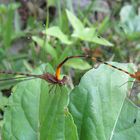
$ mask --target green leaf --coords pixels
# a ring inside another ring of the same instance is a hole
[[[136,14],[134,7],[131,5],[126,5],[123,7],[122,8],[120,12],[120,17],[122,22],[124,22],[130,19],[133,19]]]
[[[68,36],[63,33],[59,27],[55,26],[51,27],[47,29],[46,30],[46,34],[57,38],[63,43],[69,45],[72,43],[68,38]]]
[[[69,21],[72,25],[75,31],[80,31],[84,29],[84,26],[80,20],[74,15],[72,14],[74,13],[69,12],[71,11],[66,10],[66,13]]]
[[[125,84],[124,83],[130,80],[130,77],[126,74],[110,67],[106,65],[102,65],[97,69],[93,69],[89,71],[85,74],[81,80],[80,84],[76,87],[74,89],[70,94],[70,98],[69,109],[74,119],[74,121],[77,127],[79,139],[82,140],[134,140],[139,140],[140,134],[139,130],[140,122],[140,109],[135,106],[131,103],[127,101],[127,93],[132,83],[129,82]],[[130,69],[131,65],[127,65],[123,64],[123,65],[116,63],[111,63],[114,65],[120,67],[124,69]],[[134,123],[136,119],[136,125]]]
[[[75,126],[74,121],[71,114],[66,110],[65,121],[66,119],[65,124],[65,128],[67,131],[65,133],[65,139],[68,140],[76,140],[74,139],[78,140],[78,137],[76,125]],[[72,137],[69,137],[70,136]]]
[[[127,5],[123,7],[120,12],[120,19],[121,19],[120,23],[124,31],[129,39],[139,39],[140,33],[140,25],[139,27],[140,19],[140,15],[138,15],[137,16],[136,11],[132,5]]]
[[[72,35],[73,37],[78,38],[84,41],[87,41],[103,45],[108,46],[112,46],[114,45],[105,39],[101,37],[99,37],[97,33],[95,28],[94,27],[90,28],[86,27],[88,28],[85,28],[81,21],[69,11],[67,9],[66,11],[68,18],[74,29],[74,33]]]
[[[112,139],[115,140],[121,140],[119,139],[126,140],[130,140],[134,139],[135,140],[139,140],[140,136],[140,128],[139,130],[140,122],[140,116],[139,118],[140,111],[139,107],[135,106],[132,102],[129,101],[131,100],[126,99],[123,104],[120,114],[119,118],[118,118],[116,126],[114,131],[114,135],[112,135]]]
[[[113,44],[108,41],[100,36],[98,36],[98,35],[95,28],[91,27],[93,28],[84,28],[84,29],[79,31],[75,31],[72,35],[74,37],[76,37],[84,41],[87,41],[95,43],[102,45],[109,46],[113,46]]]
[[[39,140],[37,139],[44,140],[55,140],[59,139],[64,140],[68,140],[70,139],[77,140],[77,134],[76,127],[71,117],[66,116],[65,109],[66,107],[67,109],[68,99],[68,91],[66,87],[64,86],[60,86],[56,85],[52,88],[50,85],[49,87],[47,82],[39,79],[34,79],[36,80],[25,81],[20,83],[16,86],[14,87],[13,92],[9,100],[9,104],[10,104],[7,108],[5,112],[4,119],[4,125],[2,131],[2,138],[5,140],[13,140],[17,139],[22,140]],[[49,66],[47,66],[47,71],[49,68]],[[68,130],[70,129],[74,129],[72,131]]]
[[[72,59],[66,62],[65,65],[66,66],[68,66],[72,68],[82,70],[86,70],[91,68],[91,65],[90,65],[85,61],[79,58],[75,59]]]
[[[104,38],[100,36],[95,36],[97,37],[92,37],[94,38],[90,41],[101,45],[109,46],[112,47],[113,45],[113,44],[109,42],[109,41]]]

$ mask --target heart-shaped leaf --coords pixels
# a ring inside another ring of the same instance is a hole
[[[85,74],[81,80],[80,84],[71,92],[70,96],[70,100],[69,109],[73,117],[77,127],[79,139],[82,140],[135,140],[139,140],[140,135],[139,131],[140,121],[140,110],[129,101],[127,99],[127,93],[132,83],[129,82],[125,84],[124,83],[129,80],[129,76],[126,74],[115,69],[111,68],[106,65],[103,65],[96,69],[91,70]],[[127,69],[128,65],[120,65],[114,62],[113,65]]]
[[[34,79],[36,80],[31,80],[22,82],[15,86],[12,94],[9,101],[9,105],[6,110],[5,112],[4,119],[4,125],[2,131],[2,136],[3,140],[17,140],[15,139],[24,140],[39,140],[37,139],[44,140],[55,140],[59,139],[64,140],[77,140],[77,132],[76,127],[73,121],[73,119],[67,110],[68,98],[68,91],[66,87],[64,86],[53,85],[49,86],[47,82],[39,79]]]

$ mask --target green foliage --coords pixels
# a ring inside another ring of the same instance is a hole
[[[120,12],[121,24],[124,30],[124,31],[129,38],[132,39],[139,39],[140,33],[140,25],[139,27],[140,19],[140,15],[138,15],[137,16],[136,11],[132,5],[127,5],[123,7]]]
[[[5,48],[9,48],[11,44],[11,43],[13,40],[14,39],[18,37],[19,37],[19,33],[14,31],[17,31],[13,28],[16,28],[13,26],[13,22],[15,10],[17,10],[17,9],[19,6],[19,4],[14,4],[14,3],[7,6],[3,5],[0,5],[0,40],[2,41],[4,49]],[[21,32],[20,32],[21,34],[23,33]]]
[[[52,26],[54,27],[51,27],[47,29],[46,30],[46,34],[57,38],[63,43],[67,45],[70,45],[72,43],[69,39],[68,41],[68,36],[63,33],[60,29],[60,28],[56,26]]]
[[[125,82],[130,80],[128,76],[116,70],[110,68],[105,65],[101,65],[98,69],[91,70],[85,74],[81,80],[80,84],[71,91],[70,98],[69,109],[74,119],[74,121],[77,127],[78,135],[80,140],[104,140],[108,139],[113,140],[128,139],[134,139],[138,140],[140,136],[138,130],[139,132],[139,122],[140,124],[139,112],[140,110],[131,102],[127,98],[128,88],[131,86],[127,82],[125,85],[121,86]],[[130,67],[129,65],[125,65],[125,69]],[[116,63],[113,63],[115,65],[122,66]],[[133,121],[136,119],[136,122]],[[124,69],[124,64],[123,67]]]
[[[32,36],[33,41],[37,42],[38,45],[42,48],[43,48],[43,49],[45,53],[49,53],[52,57],[52,58],[56,60],[57,58],[57,53],[55,49],[47,42],[40,38],[36,36]]]
[[[66,109],[67,109],[68,99],[68,91],[66,87],[63,87],[55,86],[50,90],[49,91],[50,86],[46,83],[48,82],[38,79],[34,79],[36,80],[32,80],[19,83],[18,85],[14,87],[12,96],[11,96],[9,100],[9,104],[6,110],[5,115],[3,130],[3,139],[7,140],[10,139],[17,139],[17,138],[21,140],[25,139],[28,140],[43,139],[41,140],[50,139],[64,139],[68,137],[67,139],[72,139],[76,140],[77,138],[76,128],[74,123],[72,117]],[[49,70],[49,65],[47,67]]]
[[[15,42],[19,40],[26,35],[26,32],[21,30],[20,23],[18,18],[17,9],[21,6],[17,3],[11,3],[7,5],[1,4],[0,5],[0,43],[1,41],[0,46],[0,69],[13,69],[18,71],[18,70],[22,71],[20,70],[26,69],[24,64],[26,63],[27,65],[27,60],[24,59],[27,58],[27,53],[16,53],[16,47],[18,49],[19,46],[14,45]],[[15,47],[15,49],[12,51],[11,47]],[[14,51],[14,56],[13,54]]]
[[[93,27],[91,28],[86,27],[86,29],[80,20],[74,16],[71,12],[67,10],[67,12],[66,10],[68,18],[72,25],[74,29],[74,34],[73,32],[72,36],[80,39],[84,41],[87,41],[95,43],[102,45],[108,46],[112,46],[114,45],[105,39],[99,36],[96,31],[96,28]]]
[[[80,47],[77,42],[81,41],[80,40],[87,42],[95,43],[108,46],[114,46],[110,42],[105,39],[101,37],[97,34],[96,28],[93,27],[89,28],[85,28],[81,21],[69,11],[67,9],[66,12],[68,19],[72,25],[74,29],[74,31],[71,35],[67,34],[64,34],[60,27],[56,26],[49,27],[42,31],[47,37],[45,39],[35,36],[32,37],[33,41],[35,41],[41,48],[44,52],[46,54],[50,54],[57,64],[62,61],[65,57],[71,55],[71,54],[73,51],[77,53],[81,52],[81,48],[76,48],[79,47]],[[74,62],[72,63],[68,62],[66,66],[69,66],[73,68],[80,69],[81,66],[75,66],[78,64],[77,62],[72,60]],[[62,49],[65,53],[64,57],[60,58],[58,57],[61,52],[62,54]],[[55,41],[56,46],[55,50],[53,46],[54,43],[49,37],[53,37]],[[88,63],[85,67],[86,68],[81,68],[84,70],[89,68],[89,67]],[[69,46],[62,47],[64,45],[68,45]],[[59,48],[58,46],[62,45]],[[85,64],[87,63],[85,62],[84,62]],[[103,26],[100,28],[101,29]],[[67,48],[70,47],[72,48]],[[64,51],[63,49],[64,47]]]
[[[127,97],[128,90],[131,88],[132,83],[123,84],[127,81],[133,81],[126,74],[113,69],[107,66],[103,65],[97,69],[93,69],[89,71],[83,76],[79,85],[75,87],[75,84],[81,76],[81,70],[87,70],[91,68],[91,60],[76,59],[78,58],[67,61],[62,69],[63,74],[67,74],[72,75],[70,86],[75,88],[72,90],[64,86],[60,87],[55,85],[53,88],[45,81],[38,79],[23,81],[18,79],[14,81],[0,81],[0,109],[4,116],[0,114],[0,126],[2,129],[3,140],[18,139],[23,140],[37,140],[35,139],[48,140],[62,139],[69,140],[102,140],[106,139],[115,140],[125,139],[130,140],[134,139],[139,140],[139,108],[134,105]],[[16,3],[0,4],[0,70],[13,70],[13,71],[30,73],[41,64],[50,63],[54,68],[68,56],[86,54],[101,57],[106,60],[113,60],[121,62],[134,62],[138,64],[140,61],[139,56],[140,44],[139,40],[140,32],[140,16],[138,10],[138,1],[131,0],[126,5],[125,1],[105,1],[107,2],[92,1],[87,4],[79,2],[79,5],[75,4],[72,0],[63,2],[54,0],[48,0],[45,9],[43,5],[40,1],[29,2],[33,7],[31,10],[28,2],[18,4]],[[132,65],[113,63],[115,65],[123,68],[129,71]],[[0,74],[0,80],[4,78],[19,77],[16,75],[4,75]],[[35,71],[36,74],[42,74],[44,71],[44,64],[42,67]],[[55,73],[49,65],[47,65],[47,72]],[[10,94],[10,89],[15,85],[12,89],[12,96],[6,94],[7,90]],[[137,104],[140,104],[140,97],[138,93],[138,98]],[[20,8],[23,13],[18,12]],[[25,17],[25,21],[20,20]],[[46,18],[42,19],[43,15]],[[70,68],[75,69],[70,71]]]
[[[83,70],[87,70],[91,68],[91,65],[90,65],[85,61],[78,58],[77,59],[73,60],[75,59],[72,59],[65,63],[65,66],[67,66],[71,67],[75,69]],[[84,66],[84,67],[83,68],[83,66]]]
[[[46,139],[50,140],[55,139],[78,140],[82,140],[101,139],[101,140],[108,139],[114,140],[125,139],[130,139],[128,138],[139,140],[139,123],[140,123],[138,114],[140,110],[127,99],[127,90],[131,87],[132,83],[127,83],[121,87],[121,85],[130,79],[128,76],[117,70],[112,69],[105,65],[101,65],[98,69],[93,69],[89,71],[85,74],[81,80],[80,84],[76,87],[70,92],[70,96],[68,96],[68,89],[64,86],[55,86],[51,89],[48,84],[48,83],[42,80],[38,79],[22,82],[15,86],[13,90],[12,95],[9,100],[9,104],[7,109],[6,109],[3,129],[2,132],[4,140],[13,139],[24,139],[28,140],[33,139]],[[133,65],[123,65],[123,68],[130,69]],[[112,64],[122,67],[122,65],[115,63]],[[69,112],[67,107],[69,103]],[[51,66],[47,66],[48,69]]]

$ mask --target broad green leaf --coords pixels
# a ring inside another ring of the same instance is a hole
[[[122,108],[121,109],[120,115],[117,121],[116,126],[114,129],[114,135],[112,132],[112,139],[115,140],[139,140],[140,136],[140,108],[135,105],[131,102],[129,101],[131,100],[126,99],[123,104]]]
[[[57,59],[57,53],[55,49],[47,42],[44,42],[44,40],[38,37],[34,36],[32,36],[32,38],[36,43],[37,41],[38,46],[39,44],[41,48],[42,47],[45,51],[45,52],[50,54],[53,58]]]
[[[65,139],[68,140],[72,140],[77,139],[78,140],[78,138],[77,129],[71,114],[66,110],[65,115],[65,121],[66,119],[65,124],[65,128],[67,131],[65,133]],[[69,137],[70,136],[72,137]]]
[[[72,14],[74,13],[69,12],[71,11],[66,10],[66,13],[69,21],[72,25],[75,31],[80,31],[84,29],[84,26],[80,20],[74,15]]]
[[[76,37],[84,41],[87,41],[99,44],[107,46],[112,46],[114,45],[105,39],[99,36],[98,35],[95,28],[84,28],[84,29],[79,31],[75,31],[72,35],[74,37]]]
[[[57,38],[63,43],[69,45],[72,43],[68,38],[68,36],[63,33],[59,27],[55,26],[51,27],[47,29],[46,30],[46,34]]]
[[[77,130],[72,118],[67,116],[66,113],[65,109],[67,108],[68,100],[68,91],[66,87],[65,86],[61,86],[55,85],[52,89],[51,85],[49,86],[47,82],[39,79],[35,79],[33,80],[25,81],[20,83],[16,86],[14,87],[13,92],[9,100],[9,105],[6,110],[5,112],[4,119],[4,123],[2,131],[2,136],[3,140],[17,140],[15,139],[24,140],[56,140],[60,139],[63,140],[67,140],[71,139],[73,140],[77,140]],[[47,66],[47,71],[49,68],[49,66]],[[72,131],[68,130],[71,129]]]
[[[79,139],[82,140],[134,140],[139,140],[140,136],[140,114],[139,116],[140,110],[131,103],[127,101],[127,97],[128,89],[130,89],[131,83],[126,81],[133,80],[126,74],[110,67],[106,65],[102,65],[97,69],[93,69],[89,71],[85,74],[81,80],[80,84],[76,87],[74,89],[70,94],[70,98],[69,109],[74,119],[74,121],[77,127]],[[122,68],[126,70],[129,69],[131,65],[112,63],[114,65]],[[134,123],[136,118],[136,124]]]
[[[65,65],[66,66],[68,66],[72,68],[82,70],[86,70],[91,68],[91,65],[90,65],[85,61],[79,58],[75,59],[72,59],[66,62]]]

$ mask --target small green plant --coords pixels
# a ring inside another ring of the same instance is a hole
[[[54,26],[47,28],[46,29],[46,30],[41,31],[46,35],[46,39],[43,39],[39,37],[35,36],[32,37],[33,41],[34,41],[42,47],[40,48],[46,52],[46,53],[50,54],[55,62],[56,65],[66,57],[73,54],[72,52],[79,54],[81,53],[81,44],[77,43],[81,41],[84,43],[86,43],[86,42],[90,44],[95,43],[101,45],[112,47],[114,45],[108,41],[100,36],[96,30],[96,28],[94,27],[84,27],[84,26],[80,20],[73,14],[70,11],[66,10],[66,13],[67,17],[73,28],[73,33],[72,31],[71,35],[63,33],[63,31],[58,26]],[[71,67],[76,66],[76,62],[75,60],[71,60],[71,63],[69,63],[70,68]],[[85,63],[87,62],[84,62],[87,67],[84,68],[87,69],[90,67]],[[62,48],[63,50],[63,54],[59,57],[59,53],[60,55],[62,52]],[[53,46],[54,42],[56,47]],[[54,38],[53,42],[52,39],[52,38]],[[83,62],[81,63],[82,65],[83,63]],[[49,38],[50,36],[50,40]]]

